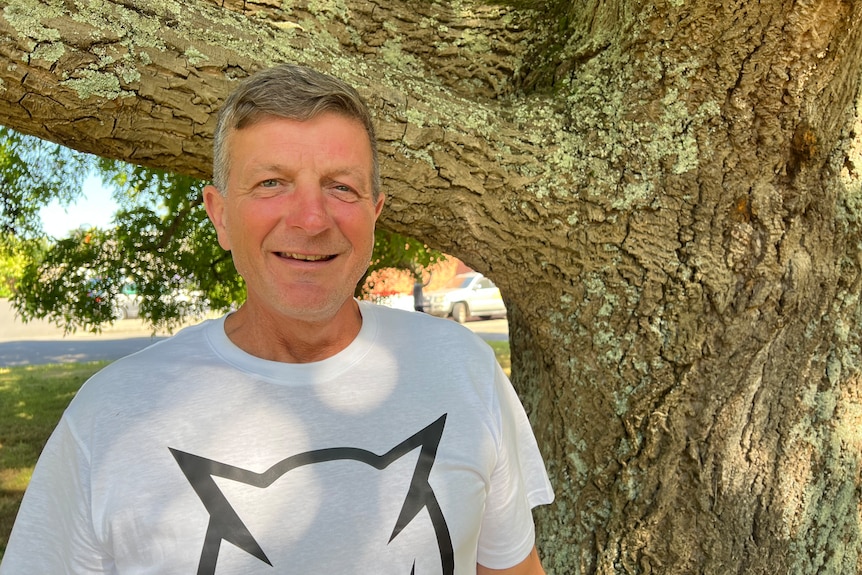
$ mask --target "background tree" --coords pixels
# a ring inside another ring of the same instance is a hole
[[[32,239],[40,234],[41,228],[38,216],[39,209],[52,197],[67,203],[73,198],[75,188],[80,189],[85,175],[91,163],[86,155],[78,154],[60,145],[46,142],[36,145],[37,139],[0,127],[0,234],[5,238],[15,237],[19,240]]]
[[[862,402],[860,395],[860,136],[859,78],[862,59],[862,3],[840,0],[735,2],[592,0],[491,5],[470,1],[350,0],[134,2],[66,3],[14,0],[0,14],[0,118],[8,126],[83,150],[206,178],[215,111],[235,80],[274,62],[295,61],[330,71],[359,86],[376,112],[388,205],[382,224],[460,258],[498,283],[508,298],[513,380],[525,399],[556,487],[559,502],[539,514],[540,547],[552,573],[856,573],[860,568],[860,469]]]
[[[104,324],[115,320],[116,297],[131,284],[140,298],[140,315],[158,328],[171,328],[210,309],[225,310],[242,302],[246,294],[229,256],[219,248],[213,227],[209,224],[202,201],[203,180],[74,152],[67,148],[0,127],[0,182],[6,182],[0,194],[3,203],[0,219],[5,230],[0,243],[0,272],[6,277],[1,293],[11,297],[23,319],[48,318],[69,332],[79,328],[98,330]],[[53,200],[70,203],[80,195],[83,177],[96,172],[114,191],[113,196],[121,207],[109,229],[80,229],[71,231],[68,237],[46,242],[42,236],[38,209]],[[406,270],[432,265],[442,255],[414,239],[383,229],[376,232],[375,250],[369,271],[389,267]],[[362,295],[364,284],[357,286],[357,296]]]
[[[39,250],[41,242],[37,242],[35,246],[29,242],[23,241],[10,234],[2,234],[0,238],[0,298],[9,298],[13,295],[16,285],[23,273],[24,268],[32,258],[32,253]]]

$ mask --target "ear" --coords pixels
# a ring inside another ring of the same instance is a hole
[[[378,219],[382,211],[383,206],[385,201],[385,194],[381,191],[378,196],[375,207],[375,221]]]
[[[214,185],[206,185],[203,190],[203,198],[205,207],[209,218],[216,230],[220,246],[226,251],[230,251],[230,246],[229,235],[227,230],[226,213],[226,198]]]

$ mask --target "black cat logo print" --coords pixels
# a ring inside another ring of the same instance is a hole
[[[429,480],[430,473],[435,461],[446,420],[445,414],[431,424],[381,455],[356,447],[338,447],[315,450],[293,455],[276,463],[265,471],[259,473],[170,448],[174,458],[209,514],[209,520],[198,566],[197,575],[215,575],[222,541],[226,541],[268,565],[273,566],[267,554],[217,483],[216,477],[264,490],[293,470],[322,463],[338,461],[353,461],[381,471],[417,449],[420,450],[405,498],[387,544],[392,543],[423,509],[427,511],[439,552],[440,569],[443,575],[454,575],[454,550],[448,526]]]

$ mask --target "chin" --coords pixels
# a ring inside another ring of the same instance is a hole
[[[332,320],[353,300],[352,296],[346,300],[324,301],[301,301],[289,303],[273,306],[280,315],[290,318],[318,323]]]

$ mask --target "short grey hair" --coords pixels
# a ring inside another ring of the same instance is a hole
[[[279,117],[301,121],[310,120],[324,113],[335,113],[360,122],[367,132],[372,151],[372,187],[373,199],[377,199],[380,192],[380,181],[377,142],[374,125],[367,104],[353,87],[339,79],[306,67],[290,64],[282,64],[256,73],[243,81],[227,98],[219,113],[213,144],[213,184],[223,195],[227,193],[227,184],[230,167],[227,139],[232,130],[242,129],[268,117]]]

